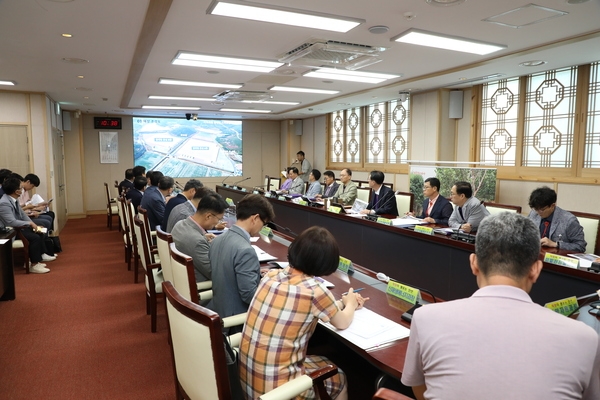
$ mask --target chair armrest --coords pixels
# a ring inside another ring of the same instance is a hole
[[[375,394],[372,399],[373,400],[410,400],[411,398],[409,397],[389,389],[385,388],[380,388]]]
[[[207,290],[212,288],[212,281],[205,281],[203,282],[198,282],[196,283],[198,291]]]
[[[232,335],[228,336],[228,339],[230,344],[232,348],[239,348],[240,343],[241,343],[242,334],[243,333],[239,332]]]
[[[239,314],[228,317],[223,318],[222,321],[223,327],[226,328],[234,326],[243,325],[245,322],[247,317],[247,313],[243,313]]]
[[[157,269],[161,267],[161,264],[159,263],[152,263],[147,266],[148,270]]]
[[[204,301],[209,300],[213,298],[213,291],[211,290],[208,290],[204,291],[199,291],[198,293],[199,299],[200,301]]]
[[[312,387],[312,379],[307,375],[303,375],[282,385],[259,397],[260,400],[285,400],[293,398]]]

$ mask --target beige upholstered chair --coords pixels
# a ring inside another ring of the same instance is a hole
[[[414,203],[414,194],[409,192],[396,192],[395,196],[396,198],[398,212],[400,216],[413,211]]]
[[[162,286],[163,278],[162,271],[159,271],[160,265],[161,264],[152,262],[149,251],[148,239],[143,230],[143,222],[136,216],[134,219],[134,226],[138,252],[140,261],[145,272],[146,299],[147,313],[151,315],[151,331],[156,333],[157,307],[157,298],[162,295]]]
[[[160,261],[162,268],[164,281],[173,281],[170,252],[169,246],[173,241],[172,235],[166,232],[165,232],[159,224],[156,228],[157,250]]]
[[[112,222],[113,216],[117,216],[118,214],[118,208],[117,203],[115,199],[111,198],[108,184],[105,181],[104,184],[106,196],[107,206],[106,204],[107,212],[107,227],[109,227],[109,229],[112,229]]]
[[[369,199],[371,191],[372,190],[368,187],[364,188],[365,187],[361,187],[357,188],[357,199],[364,201],[367,203],[369,203]]]
[[[211,400],[220,399],[228,399],[232,397],[225,353],[224,342],[221,320],[217,314],[184,298],[174,287],[170,282],[163,282],[163,288],[166,298],[166,310],[171,340],[171,352],[173,361],[177,399]],[[287,383],[260,397],[264,400],[285,400],[293,398],[314,385],[322,399],[330,399],[324,388],[323,381],[337,373],[337,367],[330,365],[310,375],[305,375]],[[240,335],[237,334],[231,345],[235,347]]]
[[[511,212],[518,213],[520,214],[522,209],[520,206],[516,206],[496,203],[488,202],[484,202],[484,205],[486,208],[490,213],[492,215],[498,214],[504,212]]]
[[[267,191],[272,190],[279,190],[279,189],[281,186],[281,178],[275,177],[269,177],[269,181],[268,183],[269,185]]]
[[[31,262],[29,256],[29,242],[21,232],[19,228],[14,228],[17,233],[16,237],[12,244],[13,252],[22,252],[24,259],[24,267],[26,271],[26,275],[30,273]]]
[[[191,257],[177,250],[174,243],[170,243],[169,247],[171,264],[173,279],[172,281],[177,290],[187,299],[196,303],[203,301],[212,299],[212,281],[196,282],[193,261]]]
[[[128,214],[128,201],[123,197],[119,197],[118,200],[119,218],[123,233],[124,246],[125,250],[125,261],[127,264],[129,270],[131,270],[131,260],[133,252],[133,237],[132,232],[133,230],[130,224]]]
[[[153,251],[151,253],[154,259],[159,256],[156,250],[156,246],[152,244],[156,241],[154,240],[156,236],[156,231],[151,231],[150,228],[148,215],[147,210],[140,206],[138,209],[138,215],[144,224],[144,228],[146,232],[147,237],[153,239],[149,241],[150,246]],[[159,262],[158,260],[155,262]]]
[[[576,216],[579,222],[583,228],[584,232],[585,239],[587,243],[586,251],[584,252],[599,255],[600,249],[600,215],[587,213],[577,212],[571,211],[572,214]]]

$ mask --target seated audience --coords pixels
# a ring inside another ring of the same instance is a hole
[[[214,193],[213,191],[205,187],[202,187],[197,189],[191,199],[174,207],[169,216],[166,227],[162,224],[161,226],[163,230],[169,233],[171,232],[176,223],[189,217],[193,215],[196,211],[199,203],[204,196]]]
[[[388,214],[398,216],[397,203],[395,197],[395,192],[390,188],[383,185],[383,183],[385,176],[383,172],[375,170],[370,172],[368,184],[372,192],[371,198],[365,210],[362,210],[361,213],[366,214]]]
[[[455,183],[451,190],[451,200],[456,206],[449,219],[448,225],[452,228],[457,228],[468,233],[475,232],[483,219],[490,214],[481,201],[473,196],[471,183],[460,181]]]
[[[453,212],[453,208],[449,201],[439,193],[441,186],[440,180],[434,177],[430,177],[425,180],[423,188],[423,192],[425,199],[423,202],[422,213],[418,218],[424,219],[427,223],[433,223],[443,225],[448,225],[449,219]]]
[[[194,179],[190,179],[184,187],[183,192],[178,194],[167,201],[165,208],[163,219],[160,225],[164,228],[168,225],[169,216],[171,212],[176,206],[190,201],[193,197],[196,191],[200,188],[204,186],[200,180]]]
[[[45,240],[47,233],[45,234],[36,232],[38,227],[24,212],[18,204],[18,199],[21,189],[21,180],[15,177],[10,177],[4,180],[3,187],[5,194],[0,200],[0,226],[6,226],[16,228],[22,228],[21,232],[29,243],[29,257],[32,264],[30,271],[34,273],[42,274],[50,271],[42,261],[47,262],[54,261],[56,257],[46,253]]]
[[[214,227],[223,216],[225,211],[229,206],[219,194],[212,192],[203,197],[200,201],[196,212],[191,216],[176,223],[171,232],[176,248],[183,253],[192,257],[194,265],[196,282],[202,282],[211,280],[211,265],[209,257],[209,243],[216,236],[206,232]]]
[[[417,399],[480,399],[491,400],[524,399],[600,399],[600,339],[596,331],[580,321],[573,320],[532,302],[528,294],[539,277],[543,264],[539,259],[540,245],[538,226],[520,214],[506,212],[485,218],[479,229],[474,254],[470,254],[470,266],[480,288],[469,298],[426,305],[414,311],[402,379],[402,383],[412,387]]]
[[[351,324],[355,310],[361,308],[365,300],[350,287],[347,295],[336,301],[333,295],[317,277],[329,275],[336,271],[339,261],[339,250],[335,239],[331,233],[322,227],[311,227],[298,236],[289,247],[288,252],[289,266],[282,270],[272,270],[263,278],[249,307],[247,320],[244,326],[240,348],[240,376],[243,390],[248,398],[254,399],[275,388],[306,373],[310,373],[331,363],[326,357],[315,355],[307,355],[308,342],[314,332],[318,320],[329,322],[338,329],[345,329]],[[325,381],[327,392],[335,399],[347,399],[347,384],[345,375],[340,369],[338,374]],[[312,388],[301,395],[301,399],[315,399],[316,395]]]
[[[0,169],[0,196],[1,198],[4,194],[4,191],[2,187],[4,180],[11,176],[12,175],[12,171],[8,169]]]
[[[142,198],[144,194],[147,184],[147,178],[143,176],[139,176],[134,179],[134,189],[130,190],[126,194],[126,199],[130,200],[134,208],[136,215],[138,212],[138,208],[141,204]]]
[[[328,170],[323,173],[325,182],[324,183],[325,187],[324,191],[322,195],[317,195],[316,198],[324,198],[333,197],[336,192],[337,192],[339,185],[336,181],[335,174],[331,171]]]
[[[556,192],[548,187],[541,187],[534,190],[531,194],[529,200],[529,205],[532,209],[528,216],[539,228],[541,245],[545,247],[552,247],[567,250],[574,252],[585,252],[587,244],[584,235],[583,228],[576,217],[568,211],[556,206],[557,196]]]
[[[356,199],[357,195],[357,185],[352,180],[352,172],[349,168],[344,168],[340,173],[340,179],[341,183],[333,197],[338,198],[338,201],[346,205],[352,205]]]
[[[282,190],[283,193],[296,194],[303,194],[305,187],[305,183],[302,179],[298,174],[299,170],[295,167],[291,167],[289,175],[292,180],[291,187],[287,190]]]
[[[287,179],[282,183],[279,189],[275,188],[270,188],[270,190],[280,190],[285,191],[283,190],[288,190],[292,187],[291,186],[293,180],[290,176],[290,172],[293,167],[287,167],[286,171],[287,175]]]
[[[310,174],[309,177],[309,182],[310,182],[308,190],[307,189],[306,196],[309,198],[316,198],[316,196],[321,194],[321,185],[319,181],[321,174],[319,170],[315,169],[313,169]]]
[[[143,166],[137,165],[139,166],[135,166],[132,170],[134,177],[134,179],[139,176],[146,176],[146,168]]]
[[[164,216],[164,212],[166,204],[166,198],[172,193],[174,186],[174,179],[168,176],[161,176],[158,182],[158,186],[152,186],[147,188],[142,199],[140,207],[146,210],[151,231],[155,231],[157,225],[161,224]],[[153,172],[151,179],[153,183],[157,176],[162,175],[160,172]]]
[[[212,270],[213,294],[212,304],[208,306],[223,318],[241,313],[246,312],[260,280],[260,265],[257,254],[251,245],[250,238],[257,235],[264,225],[275,218],[272,206],[267,199],[257,194],[249,194],[238,203],[236,209],[237,221],[230,229],[215,238],[210,246],[209,255]]]
[[[25,179],[18,174],[14,173],[10,176],[21,180],[21,193],[18,199],[19,204],[26,214],[34,223],[47,229],[49,234],[53,231],[53,227],[55,216],[54,212],[49,211],[45,211],[48,205],[48,202],[43,202],[36,205],[31,204],[31,203],[28,191],[40,185],[39,177],[33,174],[28,174]]]
[[[119,195],[124,195],[130,190],[134,188],[133,180],[135,179],[134,173],[132,168],[125,170],[125,179],[119,183],[118,187],[118,191]]]

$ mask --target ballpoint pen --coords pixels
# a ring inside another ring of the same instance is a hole
[[[365,289],[363,288],[358,288],[352,291],[355,293],[359,292]],[[341,295],[344,296],[348,294],[348,292],[345,292]]]

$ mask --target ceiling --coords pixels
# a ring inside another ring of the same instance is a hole
[[[397,98],[400,91],[420,92],[437,88],[460,88],[483,82],[480,78],[494,74],[510,77],[600,60],[600,0],[579,0],[580,4],[570,4],[565,0],[537,0],[537,5],[568,13],[562,16],[515,28],[490,23],[482,20],[530,4],[525,0],[469,0],[454,6],[434,6],[423,0],[303,0],[255,0],[265,5],[278,5],[310,11],[363,19],[363,23],[346,33],[341,33],[211,15],[207,14],[210,0],[0,0],[0,80],[16,81],[16,86],[0,86],[0,90],[46,93],[64,109],[113,116],[123,115],[182,116],[186,113],[197,113],[200,118],[302,119],[354,106],[361,106]],[[361,71],[402,75],[377,85],[304,77],[315,66],[286,64],[270,73],[241,72],[172,65],[172,61],[179,51],[277,61],[280,55],[314,39],[335,41],[386,48],[379,63],[365,67]],[[217,83],[241,83],[244,91],[267,91],[274,101],[301,102],[297,105],[251,104],[229,101],[224,103],[177,100],[150,100],[149,95],[196,97],[211,97],[225,89],[158,85],[159,77]],[[412,28],[505,45],[504,50],[484,56],[394,42],[390,39]],[[517,24],[525,24],[537,18],[551,15],[548,10],[529,7],[501,18]],[[282,85],[337,90],[336,95],[308,94],[268,91],[274,85]],[[200,111],[145,110],[142,105],[200,106]],[[272,110],[268,115],[220,111],[222,107]],[[547,64],[537,67],[520,67],[521,62],[543,59]],[[368,29],[374,26],[387,26],[389,31],[374,35]],[[62,59],[81,59],[90,61],[81,63],[66,62]],[[72,34],[71,38],[61,37],[65,33]]]

